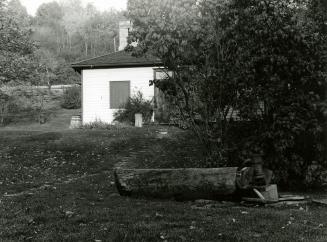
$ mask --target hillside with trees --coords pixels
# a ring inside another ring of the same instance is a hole
[[[84,7],[80,0],[54,1],[40,5],[35,16],[28,15],[25,7],[21,4],[19,0],[0,0],[1,21],[0,38],[1,61],[0,68],[6,70],[1,72],[1,81],[6,83],[11,82],[15,85],[19,82],[21,83],[39,85],[51,85],[58,84],[75,83],[79,81],[79,76],[69,67],[69,63],[107,53],[114,52],[118,47],[115,43],[119,43],[118,34],[118,25],[120,20],[124,18],[123,13],[112,9],[111,10],[102,12],[97,10],[91,3]]]

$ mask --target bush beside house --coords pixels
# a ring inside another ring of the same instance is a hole
[[[81,108],[81,87],[79,86],[73,86],[64,90],[64,91],[61,103],[61,107],[67,109],[77,109]]]
[[[121,122],[134,123],[135,121],[135,114],[137,113],[141,113],[143,117],[143,121],[146,123],[150,123],[153,113],[153,108],[152,101],[144,99],[142,92],[138,92],[135,96],[129,98],[125,105],[123,105],[121,109],[117,111],[114,115],[115,121]]]

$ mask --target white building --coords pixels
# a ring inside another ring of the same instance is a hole
[[[156,69],[162,65],[161,60],[153,57],[142,57],[138,58],[134,57],[130,53],[123,50],[127,43],[126,36],[127,38],[130,25],[128,21],[120,22],[120,42],[119,51],[109,54],[85,60],[72,64],[72,67],[81,74],[82,92],[82,123],[85,124],[97,121],[101,121],[107,123],[111,123],[114,118],[113,114],[131,97],[140,91],[146,99],[151,100],[154,96],[154,86],[149,86],[149,81],[154,79],[156,75]]]

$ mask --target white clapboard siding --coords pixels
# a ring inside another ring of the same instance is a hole
[[[83,124],[85,124],[97,121],[101,121],[107,123],[111,123],[113,120],[113,114],[118,110],[110,109],[110,85],[110,81],[130,81],[130,86],[131,96],[135,95],[138,91],[142,92],[145,99],[151,100],[154,95],[154,87],[149,85],[149,80],[153,79],[154,72],[153,67],[136,67],[132,68],[99,69],[83,70],[82,73],[82,118]]]

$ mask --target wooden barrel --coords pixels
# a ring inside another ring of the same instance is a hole
[[[80,128],[82,124],[81,120],[81,116],[79,115],[74,115],[76,116],[72,116],[70,124],[70,128],[69,126],[70,129],[75,129]]]

